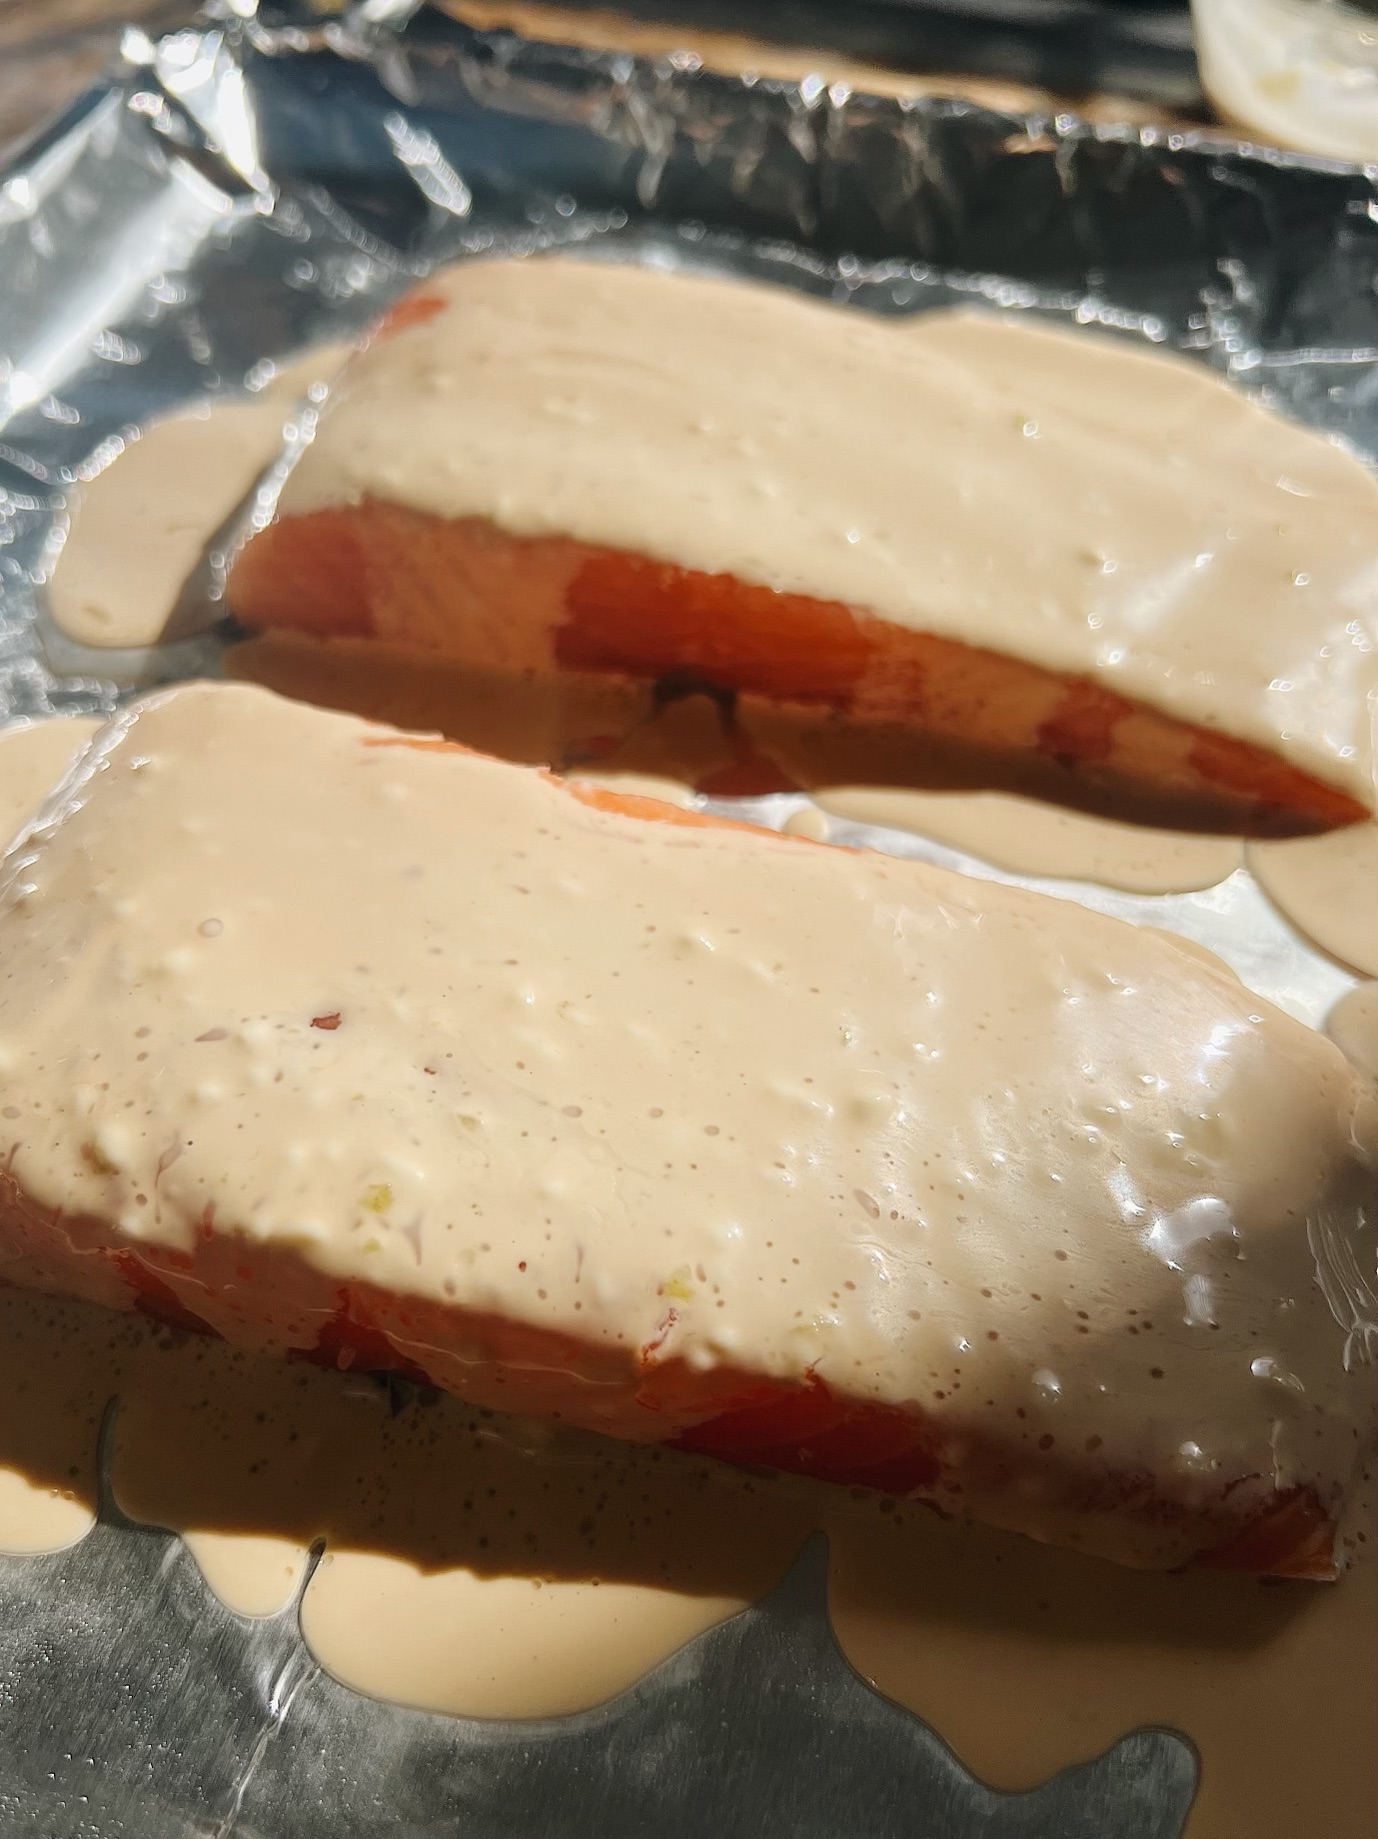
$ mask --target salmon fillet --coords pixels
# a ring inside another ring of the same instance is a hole
[[[278,517],[251,539],[231,570],[229,603],[249,625],[367,640],[472,664],[548,673],[590,671],[737,698],[748,723],[753,704],[821,712],[862,731],[915,735],[990,758],[995,773],[1054,767],[1074,795],[1088,788],[1167,809],[1175,820],[1274,835],[1358,822],[1374,808],[1366,697],[1378,688],[1372,653],[1378,488],[1356,459],[1267,413],[1191,365],[1090,339],[946,313],[904,324],[720,281],[550,260],[466,265],[401,301],[351,368],[284,491]]]
[[[1265,1003],[1200,948],[1043,896],[600,791],[240,687],[194,686],[158,695],[111,723],[8,857],[0,912],[0,1271],[11,1280],[151,1313],[265,1351],[413,1374],[479,1403],[887,1492],[1141,1567],[1203,1561],[1286,1575],[1333,1575],[1336,1519],[1375,1422],[1366,1319],[1365,1092],[1332,1044]]]
[[[1028,755],[1097,787],[1255,835],[1321,831],[1362,819],[1363,805],[1252,744],[1192,726],[1131,702],[1086,677],[1069,677],[936,635],[905,631],[837,603],[786,594],[562,538],[517,538],[482,520],[449,519],[366,499],[353,507],[285,517],[261,532],[236,564],[231,593],[237,612],[254,625],[330,638],[365,638],[405,649],[425,646],[464,663],[483,663],[466,641],[476,592],[484,597],[482,622],[551,631],[551,670],[599,670],[676,689],[719,690],[787,705],[821,706],[861,727],[916,729],[932,739],[988,754],[993,763]],[[551,629],[543,617],[553,594],[563,615]]]

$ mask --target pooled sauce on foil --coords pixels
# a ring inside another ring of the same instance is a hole
[[[54,717],[31,721],[21,721],[0,729],[0,853],[29,819],[86,746],[87,742],[102,724],[98,719],[82,717]]]
[[[69,530],[46,588],[47,609],[61,633],[92,648],[138,648],[162,640],[213,539],[231,524],[265,470],[279,454],[292,407],[314,384],[327,382],[345,362],[349,346],[322,346],[283,366],[256,394],[200,403],[149,425],[75,492],[68,506]]]
[[[1294,926],[1328,953],[1367,977],[1378,977],[1378,823],[1352,825],[1320,836],[1275,843],[1250,843],[1246,850],[1246,863],[1272,901]]]
[[[1347,1537],[1352,1569],[1336,1586],[1278,1585],[1221,1573],[1135,1574],[997,1533],[947,1524],[914,1506],[774,1476],[745,1474],[671,1451],[640,1450],[474,1410],[449,1397],[249,1355],[130,1316],[0,1288],[0,1550],[50,1550],[81,1537],[94,1509],[96,1432],[108,1398],[118,1397],[111,1482],[126,1513],[183,1532],[213,1587],[240,1612],[265,1613],[289,1602],[319,1541],[327,1552],[306,1590],[301,1621],[309,1647],[329,1670],[358,1690],[433,1709],[480,1716],[546,1716],[579,1709],[629,1685],[693,1634],[767,1592],[815,1526],[831,1538],[830,1613],[845,1651],[866,1678],[931,1722],[974,1772],[1001,1788],[1026,1788],[1144,1723],[1181,1728],[1199,1748],[1204,1769],[1188,1839],[1366,1839],[1378,1814],[1371,1744],[1378,1702],[1371,1636],[1378,1622],[1373,1508],[1357,1504]]]

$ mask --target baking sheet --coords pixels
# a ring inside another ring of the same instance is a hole
[[[63,496],[136,426],[175,406],[261,384],[273,359],[356,330],[438,259],[581,242],[617,258],[727,267],[886,313],[973,299],[1176,347],[1378,458],[1378,204],[1372,175],[1197,133],[1091,128],[1071,118],[1010,117],[944,98],[901,103],[813,83],[741,82],[674,60],[651,63],[470,31],[450,19],[377,0],[324,23],[310,11],[227,0],[218,17],[155,42],[131,28],[120,68],[0,178],[0,715],[107,709],[139,684],[217,669],[220,631],[133,657],[80,651],[46,625],[41,581],[63,532]],[[1196,1777],[1191,1746],[1168,1732],[1141,1732],[1030,1795],[995,1795],[975,1782],[927,1728],[867,1690],[835,1650],[822,1610],[822,1558],[812,1549],[775,1597],[689,1648],[613,1705],[567,1720],[520,1726],[446,1719],[362,1700],[323,1676],[299,1643],[294,1613],[250,1624],[217,1604],[176,1540],[130,1524],[108,1503],[96,1533],[66,1554],[0,1562],[0,1831],[12,1835],[291,1836],[760,1834],[1155,1839],[1179,1833]],[[1252,984],[1314,1022],[1353,979],[1296,939],[1243,872],[1205,893],[1151,899],[1055,882],[1049,890],[1190,933],[1228,957]],[[831,834],[992,873],[947,849],[833,820]],[[776,798],[752,809],[778,823],[801,801]]]

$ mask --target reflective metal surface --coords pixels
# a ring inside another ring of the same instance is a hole
[[[135,426],[184,401],[260,386],[275,358],[356,329],[438,259],[581,240],[632,259],[723,265],[879,311],[904,313],[969,297],[1177,347],[1378,457],[1378,204],[1372,174],[1242,147],[1210,134],[1093,129],[1071,118],[1011,117],[943,98],[900,103],[813,83],[737,82],[670,59],[656,64],[470,31],[435,13],[377,0],[325,21],[309,7],[224,0],[215,18],[156,42],[130,29],[120,69],[0,178],[0,716],[107,707],[140,683],[217,669],[217,630],[139,655],[81,652],[45,625],[41,583],[63,531],[63,495]],[[324,1677],[300,1647],[294,1611],[262,1623],[240,1621],[212,1599],[180,1545],[109,1510],[91,1538],[59,1557],[0,1561],[0,1831],[17,1839],[471,1835],[773,1834],[932,1839],[1168,1839],[1180,1831],[1196,1774],[1190,1747],[1167,1732],[1141,1732],[1029,1796],[994,1795],[974,1782],[927,1728],[867,1690],[837,1653],[821,1610],[822,1560],[813,1550],[771,1600],[695,1643],[623,1699],[582,1717],[523,1727],[444,1719],[365,1701]],[[1297,941],[1242,872],[1208,892],[1153,900],[1058,882],[1051,890],[1202,939],[1263,991],[1314,1022],[1351,978]],[[993,872],[936,846],[834,822],[830,833]],[[759,814],[782,822],[791,802],[771,800]]]

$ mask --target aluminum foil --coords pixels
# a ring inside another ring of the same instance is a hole
[[[82,651],[57,637],[43,615],[42,582],[64,531],[63,499],[140,424],[190,400],[261,387],[278,359],[359,328],[438,260],[578,241],[619,258],[728,267],[884,313],[973,299],[1177,348],[1378,459],[1378,204],[1373,173],[1248,147],[1208,133],[1091,127],[1072,117],[1000,115],[955,99],[886,100],[823,82],[738,81],[678,56],[654,62],[474,32],[433,11],[376,0],[345,10],[226,0],[198,24],[155,41],[129,28],[118,68],[0,176],[0,717],[107,708],[142,684],[217,669],[218,629],[135,657]],[[92,1537],[57,1557],[0,1560],[0,1831],[33,1839],[434,1835],[790,1835],[1018,1839],[1172,1839],[1195,1789],[1194,1753],[1171,1732],[1139,1732],[1030,1795],[995,1795],[973,1780],[929,1729],[866,1689],[838,1653],[826,1626],[820,1553],[811,1549],[774,1598],[697,1642],[612,1705],[578,1717],[525,1726],[440,1718],[360,1699],[324,1676],[301,1647],[295,1612],[251,1624],[218,1605],[175,1540],[128,1523],[108,1501]],[[1195,936],[1232,960],[1250,982],[1314,1023],[1352,978],[1295,938],[1243,871],[1208,892],[1151,900],[1060,882],[1049,890]],[[995,872],[924,841],[834,822],[833,836]],[[768,800],[756,814],[783,822],[792,801]]]

